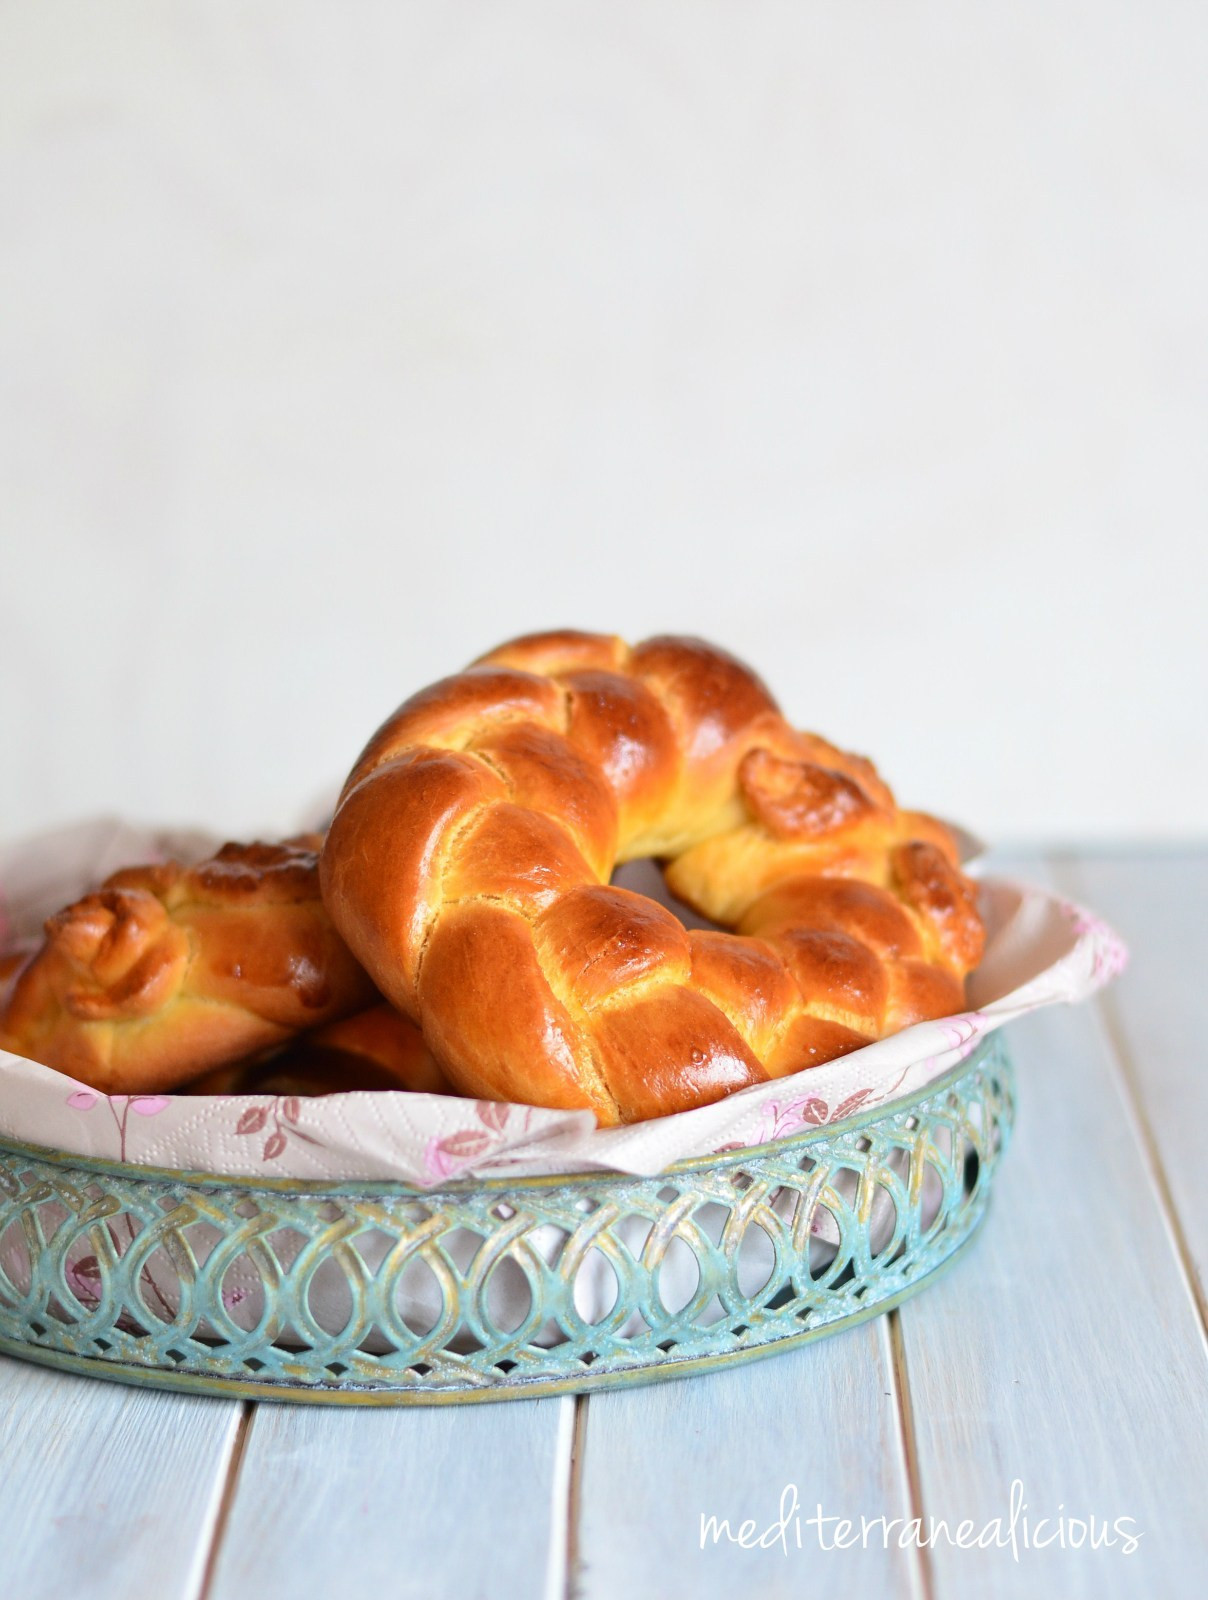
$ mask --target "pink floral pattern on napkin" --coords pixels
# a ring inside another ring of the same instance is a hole
[[[119,1159],[127,1159],[127,1132],[129,1115],[132,1111],[142,1117],[159,1116],[172,1102],[164,1095],[137,1095],[132,1097],[124,1095],[105,1096],[87,1088],[78,1088],[66,1097],[66,1103],[72,1110],[88,1112],[99,1103],[104,1103],[114,1121],[119,1137]]]
[[[471,1167],[489,1152],[508,1142],[505,1137],[513,1112],[522,1113],[523,1131],[527,1131],[529,1123],[528,1108],[492,1101],[474,1101],[474,1112],[481,1126],[463,1128],[450,1133],[435,1135],[427,1141],[424,1151],[424,1167],[431,1181],[439,1181],[453,1177]]]
[[[816,1094],[800,1095],[784,1103],[774,1102],[764,1108],[758,1136],[751,1143],[764,1143],[810,1127],[824,1126],[841,1121],[857,1112],[867,1101],[889,1098],[902,1081],[903,1072],[895,1082],[887,1086],[868,1085],[847,1093],[833,1103]]]
[[[1073,902],[1062,900],[1058,902],[1080,937],[1088,938],[1091,948],[1092,979],[1098,984],[1107,983],[1122,973],[1128,965],[1129,953],[1124,942],[1109,925],[1096,915]]]
[[[240,1138],[257,1135],[268,1129],[268,1135],[263,1144],[261,1154],[261,1161],[276,1160],[285,1152],[291,1137],[311,1145],[320,1146],[321,1141],[306,1133],[298,1126],[301,1114],[301,1103],[298,1096],[275,1096],[265,1105],[247,1107],[242,1110],[234,1126],[233,1133]]]

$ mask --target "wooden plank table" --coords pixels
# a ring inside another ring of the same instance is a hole
[[[1130,971],[1091,1007],[1045,1011],[1009,1031],[1020,1083],[1019,1125],[982,1238],[959,1267],[898,1310],[836,1337],[740,1370],[627,1392],[483,1407],[357,1411],[229,1403],[119,1388],[0,1359],[0,1596],[23,1600],[230,1600],[341,1595],[659,1600],[737,1595],[920,1596],[1199,1596],[1208,1591],[1208,1361],[1205,1339],[1208,1216],[1204,1180],[1208,1101],[1202,997],[1208,961],[1208,851],[1066,852],[991,861],[991,867],[1055,884],[1112,920],[1133,948]],[[708,1537],[711,1516],[764,1547]]]

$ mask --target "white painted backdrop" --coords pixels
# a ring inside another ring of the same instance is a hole
[[[244,832],[282,827],[339,777],[374,724],[406,693],[511,633],[547,625],[703,632],[756,662],[795,718],[875,756],[904,798],[959,817],[988,837],[1187,834],[1208,823],[1203,609],[1208,480],[1208,8],[1175,0],[1018,0],[1012,7],[756,0],[359,0],[4,1],[0,6],[0,733],[0,833],[107,810]]]

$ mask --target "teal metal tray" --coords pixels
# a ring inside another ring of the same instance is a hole
[[[131,1166],[0,1141],[0,1351],[98,1377],[217,1395],[359,1404],[420,1404],[500,1399],[593,1389],[690,1374],[774,1353],[854,1324],[901,1301],[954,1259],[984,1215],[1013,1122],[1013,1073],[997,1032],[954,1069],[911,1097],[770,1144],[682,1162],[651,1178],[604,1173],[452,1182],[435,1191],[388,1183],[240,1179]]]

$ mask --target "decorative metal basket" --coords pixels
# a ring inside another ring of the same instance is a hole
[[[486,1400],[583,1390],[677,1376],[766,1355],[848,1326],[901,1301],[956,1256],[982,1220],[1013,1121],[1013,1075],[999,1034],[993,1034],[956,1068],[909,1098],[769,1144],[680,1163],[651,1178],[607,1173],[451,1182],[434,1191],[398,1183],[265,1181],[144,1168],[0,1142],[0,1350],[61,1368],[113,1379],[227,1396],[381,1404]]]

